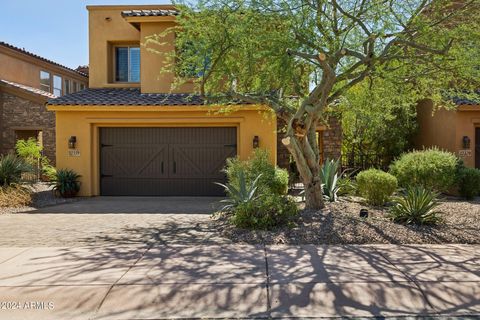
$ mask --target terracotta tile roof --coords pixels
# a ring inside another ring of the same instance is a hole
[[[199,95],[187,94],[171,94],[149,93],[141,93],[139,88],[90,88],[78,92],[52,99],[48,101],[48,105],[89,105],[112,106],[116,105],[125,106],[170,106],[203,105],[204,101]]]
[[[51,64],[62,68],[67,70],[82,75],[80,76],[88,77],[88,74],[87,74],[65,66],[48,59],[42,57],[26,50],[1,41],[0,42],[0,46],[2,46],[16,51],[30,56],[34,58],[38,59]]]
[[[452,98],[455,104],[460,105],[480,105],[480,90],[476,92],[477,96],[477,97],[472,98],[456,97]]]
[[[122,11],[122,16],[125,17],[131,17],[150,16],[175,16],[179,15],[179,11],[175,10],[152,9],[151,9],[145,9],[141,10],[130,10]]]
[[[0,84],[2,84],[19,89],[32,93],[46,97],[51,99],[56,97],[55,95],[49,92],[44,91],[40,89],[35,88],[21,84],[1,79],[0,80]]]

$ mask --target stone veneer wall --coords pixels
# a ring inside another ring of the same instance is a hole
[[[0,92],[0,154],[4,154],[14,150],[16,136],[15,133],[16,130],[42,130],[43,152],[50,160],[52,164],[55,164],[55,113],[47,111],[45,103],[36,102],[4,92]]]
[[[342,130],[340,121],[334,117],[329,117],[328,124],[326,130],[322,131],[321,132],[323,139],[323,150],[321,148],[321,152],[323,151],[323,159],[336,159],[340,158],[341,154],[342,140]],[[285,123],[279,119],[277,123],[277,165],[282,168],[289,168],[290,154],[286,148],[282,143],[281,139],[285,136],[283,135]]]

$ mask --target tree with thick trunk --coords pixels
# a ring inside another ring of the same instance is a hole
[[[459,89],[464,89],[469,85],[460,81],[460,75],[444,71],[461,65],[463,70],[474,62],[461,59],[464,50],[477,50],[479,2],[475,0],[456,2],[440,0],[247,0],[208,0],[197,2],[194,6],[176,3],[180,11],[176,26],[163,33],[147,38],[143,44],[150,51],[165,55],[166,64],[161,72],[176,72],[175,87],[193,79],[199,92],[212,103],[227,103],[233,100],[269,106],[287,125],[282,141],[294,159],[304,185],[307,208],[320,209],[324,206],[320,173],[319,150],[316,135],[317,126],[324,122],[329,109],[334,109],[347,91],[360,83],[383,77],[402,84],[415,82],[425,95],[438,95],[443,85],[455,83]],[[157,47],[167,44],[163,39],[170,32],[176,32],[176,51],[167,53]],[[434,79],[438,80],[435,87],[431,85]],[[473,47],[464,45],[473,41]],[[451,60],[453,50],[455,60]]]

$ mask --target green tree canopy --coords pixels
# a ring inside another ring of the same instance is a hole
[[[320,182],[319,152],[315,132],[318,123],[324,120],[326,107],[335,109],[350,90],[358,85],[361,91],[363,82],[368,80],[375,86],[378,79],[392,87],[402,89],[388,91],[383,98],[391,101],[428,96],[438,101],[447,89],[463,92],[478,85],[478,58],[479,3],[475,0],[455,2],[444,0],[269,0],[241,1],[205,0],[194,3],[175,3],[181,11],[177,26],[167,32],[176,32],[176,50],[165,56],[167,63],[162,72],[176,71],[176,86],[194,78],[198,92],[214,102],[232,98],[267,105],[288,123],[283,141],[295,160],[306,190],[306,207],[318,208],[323,206]],[[144,43],[150,51],[162,52],[157,47],[164,45],[164,33],[148,38]],[[408,95],[408,88],[414,88],[414,94]]]

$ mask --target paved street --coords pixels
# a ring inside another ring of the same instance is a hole
[[[187,207],[208,209],[215,200],[183,205],[177,200],[177,206],[165,206],[165,213],[153,214],[153,210],[159,210],[159,203],[151,199],[141,204],[141,213],[135,213],[134,205],[105,199],[91,199],[73,204],[61,205],[30,214],[0,215],[0,319],[148,319],[171,318],[312,318],[339,316],[369,317],[374,316],[403,316],[480,317],[480,246],[462,245],[415,245],[407,246],[385,245],[355,246],[253,246],[228,243],[209,229],[209,214],[196,214],[194,209],[188,212]],[[180,213],[167,213],[175,209]]]

